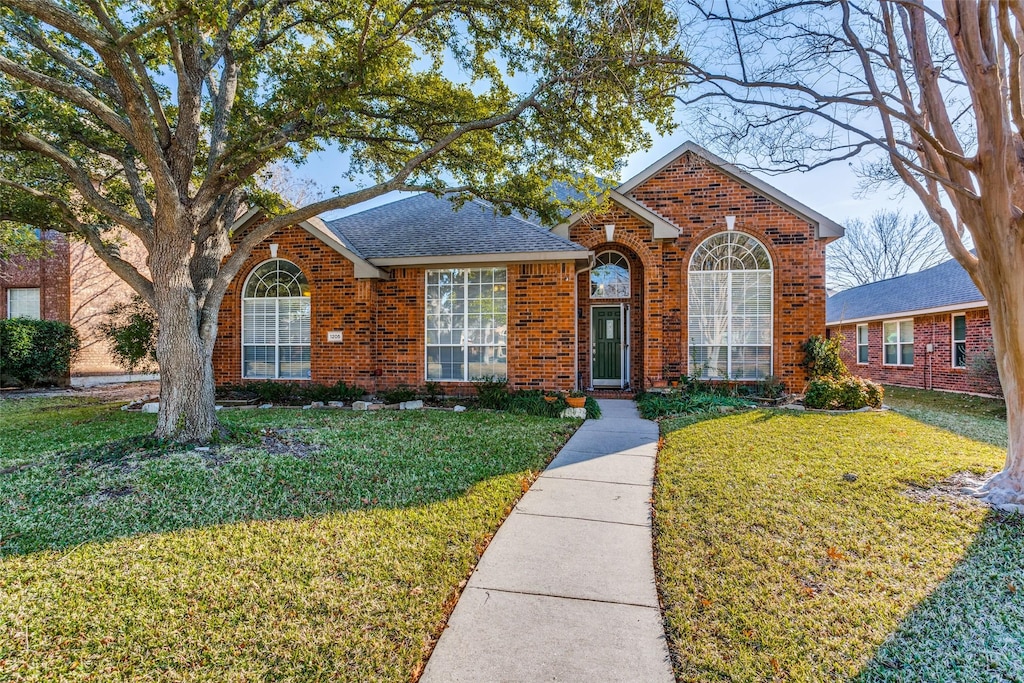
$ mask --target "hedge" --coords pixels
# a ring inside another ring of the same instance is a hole
[[[68,324],[56,321],[18,318],[0,320],[0,383],[15,383],[25,386],[35,386],[42,383],[63,383],[70,374],[71,365],[80,346],[80,340],[74,328]]]

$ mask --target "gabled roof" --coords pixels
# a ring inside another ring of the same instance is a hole
[[[648,224],[652,229],[652,238],[657,239],[674,239],[681,233],[679,228],[641,204],[621,194],[616,190],[612,189],[607,191],[602,195],[602,199],[606,199],[618,205],[625,210]],[[569,227],[584,216],[590,214],[591,210],[584,210],[570,215],[561,223],[550,230],[554,234],[568,240],[569,232]]]
[[[457,210],[448,199],[424,193],[324,223],[327,228],[360,256],[377,266],[408,265],[468,260],[472,257],[479,257],[483,260],[544,260],[587,259],[588,250],[557,235],[529,220],[515,216],[504,216],[497,213],[491,205],[478,200],[469,200]]]
[[[384,278],[386,274],[363,258],[335,234],[328,229],[321,219],[314,217],[297,224],[302,228],[322,241],[347,259],[353,264],[355,277],[360,278]],[[231,227],[232,234],[244,228],[263,215],[263,210],[258,207],[251,209],[235,220]]]
[[[743,185],[755,191],[802,218],[816,227],[818,239],[833,239],[845,235],[845,229],[839,224],[782,192],[778,189],[719,157],[692,141],[687,141],[668,153],[639,173],[623,183],[615,190],[622,195],[627,195],[648,180],[678,160],[683,154],[692,153],[702,158],[723,173]]]
[[[952,259],[936,266],[914,273],[852,288],[839,292],[829,297],[826,302],[826,322],[831,325],[843,322],[857,322],[897,316],[986,306],[985,299],[968,274],[956,260]]]

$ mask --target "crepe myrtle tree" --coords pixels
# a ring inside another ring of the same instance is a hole
[[[80,237],[157,312],[159,320],[160,410],[155,435],[185,441],[207,441],[217,429],[211,361],[222,297],[255,245],[277,230],[326,211],[349,207],[395,190],[484,197],[502,211],[531,210],[552,221],[560,208],[548,190],[552,182],[566,182],[592,197],[598,188],[588,178],[615,171],[616,161],[649,141],[647,130],[666,131],[672,124],[674,75],[657,66],[676,54],[674,20],[657,0],[218,0],[141,2],[124,0],[0,0],[0,179],[8,221],[59,228]],[[337,175],[357,182],[355,191],[334,190],[296,208],[258,185],[259,174],[274,164],[300,162],[306,155],[324,149],[338,150],[346,162]],[[145,269],[120,257],[111,234],[121,231],[134,234],[147,250]],[[235,218],[253,205],[264,209],[268,219],[244,234],[231,234]]]
[[[996,363],[1007,403],[1009,443],[1004,469],[986,482],[977,493],[996,506],[1024,511],[1024,137],[1024,1],[1010,0],[972,2],[895,0],[854,3],[843,0],[694,0],[681,7],[681,24],[702,41],[677,70],[692,86],[680,96],[701,136],[754,166],[779,171],[811,168],[831,161],[857,159],[857,168],[874,185],[890,183],[914,194],[941,231],[946,248],[965,269],[989,301]],[[700,46],[716,46],[713,54]]]

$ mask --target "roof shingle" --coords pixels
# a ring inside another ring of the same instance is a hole
[[[843,321],[885,317],[890,315],[984,301],[984,298],[968,274],[956,260],[952,259],[936,266],[914,273],[855,287],[839,292],[826,299],[826,324],[835,324]]]
[[[520,217],[499,215],[490,205],[480,201],[468,201],[458,209],[447,199],[424,193],[324,223],[364,259],[428,256],[466,255],[529,252],[575,251],[586,252],[585,248],[555,234],[543,227]]]

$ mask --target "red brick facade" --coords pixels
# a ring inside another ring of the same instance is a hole
[[[245,279],[256,266],[270,258],[269,243],[278,244],[277,257],[291,261],[301,268],[311,285],[311,382],[329,384],[340,380],[375,392],[403,385],[421,388],[425,383],[425,282],[427,267],[391,268],[389,280],[355,279],[352,263],[302,228],[293,227],[277,233],[256,248],[229,289],[222,305],[214,361],[216,382],[221,385],[242,382],[241,343],[241,296]],[[569,390],[575,386],[575,336],[573,327],[575,267],[572,262],[496,264],[507,268],[508,337],[506,342],[509,387]],[[448,394],[473,393],[468,383],[444,382]],[[342,343],[327,342],[328,331],[342,331]]]
[[[8,290],[20,288],[38,288],[40,292],[40,315],[42,319],[68,322],[70,318],[69,312],[70,300],[69,245],[66,236],[57,232],[47,231],[42,238],[48,243],[50,253],[46,258],[32,259],[18,257],[5,261],[0,261],[0,318],[8,318]]]
[[[801,346],[811,334],[823,334],[825,317],[824,257],[825,241],[817,238],[814,225],[728,176],[696,154],[687,153],[633,190],[628,196],[681,229],[677,239],[653,239],[651,227],[614,204],[608,213],[579,221],[570,227],[570,239],[598,253],[610,249],[625,254],[633,267],[642,269],[640,287],[635,276],[631,304],[631,387],[640,388],[663,386],[688,373],[687,318],[687,271],[692,253],[705,239],[726,229],[725,215],[735,216],[735,229],[756,237],[767,249],[773,262],[773,373],[791,391],[800,391],[806,381]],[[585,387],[590,384],[590,307],[606,302],[589,300],[589,283],[586,272],[579,277],[579,362]],[[615,224],[612,241],[608,243],[604,226]]]
[[[993,395],[1001,395],[1001,389],[992,358],[992,338],[990,318],[986,308],[921,315],[902,314],[885,319],[890,321],[914,319],[914,362],[912,366],[885,365],[883,361],[883,320],[875,320],[860,324],[868,326],[868,363],[857,363],[857,323],[831,324],[828,328],[829,335],[842,334],[842,358],[852,373],[883,383],[916,388]],[[966,340],[966,368],[953,368],[952,316],[961,314],[965,316],[967,333]]]
[[[590,386],[590,330],[592,305],[623,304],[629,306],[630,373],[628,385],[635,389],[663,386],[687,373],[687,269],[695,248],[705,239],[726,229],[725,216],[736,216],[734,229],[754,236],[766,247],[773,264],[773,320],[772,371],[792,392],[801,390],[806,381],[801,346],[811,334],[824,334],[825,310],[824,261],[826,240],[817,237],[817,226],[719,170],[699,155],[688,152],[632,190],[627,196],[679,228],[678,238],[655,239],[651,225],[613,202],[604,214],[587,216],[569,226],[569,238],[596,254],[611,249],[623,254],[630,263],[632,286],[628,300],[590,300],[589,274],[571,261],[544,261],[506,264],[508,280],[508,327],[507,362],[509,385],[514,388],[570,389]],[[356,279],[351,262],[300,226],[277,232],[258,247],[240,271],[223,302],[214,361],[217,384],[241,382],[241,288],[250,271],[270,257],[269,243],[278,244],[277,256],[299,265],[311,285],[311,381],[324,384],[340,380],[375,391],[402,384],[421,388],[425,382],[425,278],[427,266],[392,268],[385,279]],[[328,331],[342,331],[343,343],[327,342]],[[464,383],[446,383],[449,394],[468,389]],[[605,225],[615,224],[612,240],[608,242]]]
[[[55,232],[47,232],[44,237],[49,242],[51,254],[41,259],[17,258],[0,262],[0,318],[7,318],[8,288],[40,288],[40,318],[70,323],[78,332],[81,342],[80,350],[72,367],[71,376],[121,374],[125,371],[114,361],[98,327],[106,318],[106,312],[115,304],[129,299],[134,291],[107,267],[85,243],[67,239],[65,235]],[[122,257],[134,263],[145,263],[145,252],[140,242],[131,236],[120,238]]]

